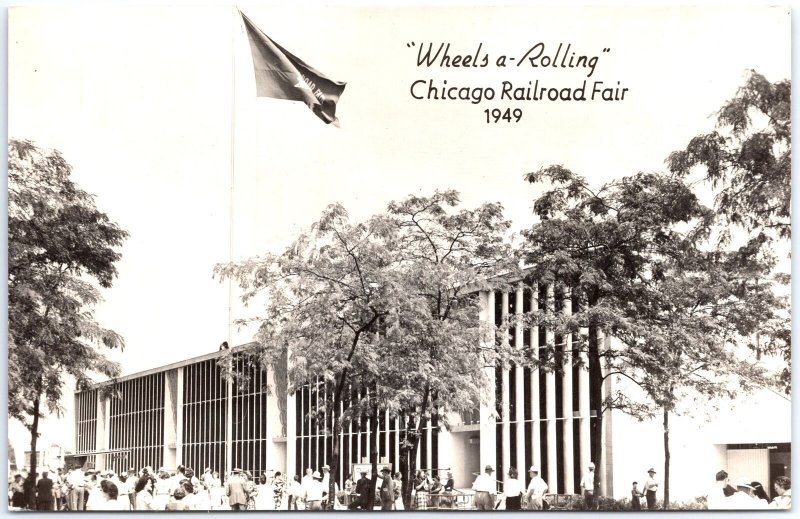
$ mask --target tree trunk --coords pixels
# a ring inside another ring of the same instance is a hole
[[[663,425],[664,447],[664,486],[663,509],[665,510],[669,509],[669,489],[670,467],[669,429],[669,411],[667,407],[665,407],[663,413]]]
[[[370,489],[367,501],[367,510],[370,511],[374,510],[375,504],[375,495],[378,475],[377,466],[379,456],[378,434],[379,430],[380,418],[378,410],[374,408],[371,423],[371,430],[369,446],[371,469],[371,478]]]
[[[603,409],[602,392],[602,387],[603,381],[601,367],[600,347],[597,326],[589,326],[589,345],[588,352],[589,370],[590,402],[596,402],[596,419],[594,422],[593,433],[591,443],[591,449],[594,453],[595,472],[594,483],[594,496],[596,506],[599,502],[601,473],[605,472],[602,462],[602,452],[603,430],[602,413]],[[587,470],[585,466],[582,470]]]
[[[405,510],[411,510],[411,492],[413,488],[413,479],[417,470],[416,457],[419,445],[420,433],[420,429],[425,427],[423,426],[424,418],[420,420],[421,427],[416,427],[417,422],[413,416],[409,420],[404,445],[401,449],[400,463],[403,480],[403,501]]]
[[[41,391],[40,393],[41,383],[41,377],[37,385],[37,395],[33,402],[33,408],[32,412],[33,416],[31,425],[29,429],[31,433],[31,440],[30,445],[31,451],[29,472],[24,485],[24,493],[26,504],[29,509],[36,509],[36,496],[35,492],[36,478],[36,473],[38,462],[37,450],[40,403]]]
[[[401,495],[405,510],[410,510],[410,498],[412,483],[410,475],[411,475],[410,459],[409,457],[411,449],[408,443],[408,430],[400,441],[399,469],[403,483]],[[409,421],[409,426],[412,424]],[[401,424],[403,420],[401,417]]]
[[[332,453],[330,477],[328,491],[327,501],[329,510],[333,510],[336,498],[335,491],[336,479],[339,472],[339,455],[340,445],[339,443],[340,433],[342,429],[341,421],[341,417],[337,417],[338,403],[334,401],[335,410],[334,411],[334,426],[332,442]]]

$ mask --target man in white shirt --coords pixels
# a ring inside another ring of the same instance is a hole
[[[594,493],[594,481],[595,475],[594,471],[595,467],[594,462],[589,462],[586,472],[584,472],[580,485],[583,490],[583,493],[586,504],[587,510],[594,510],[596,507],[596,503]]]
[[[80,467],[71,471],[67,476],[67,482],[70,487],[69,494],[69,507],[70,511],[80,511],[84,510],[85,474]]]
[[[528,504],[527,510],[543,510],[543,499],[544,495],[548,489],[548,485],[539,475],[539,469],[532,465],[529,470],[529,475],[531,480],[527,488],[526,501]]]
[[[85,509],[88,511],[96,510],[100,510],[100,504],[106,501],[100,485],[101,480],[104,479],[105,473],[101,476],[93,483],[90,482],[90,478],[99,474],[99,470],[93,469],[86,472],[87,479],[86,484],[88,495],[86,499]]]
[[[656,510],[656,495],[658,487],[658,483],[655,479],[656,472],[652,467],[648,471],[648,476],[645,482],[643,489],[646,499],[648,510]]]
[[[485,473],[478,475],[472,486],[476,493],[475,498],[475,502],[477,510],[494,510],[496,494],[496,480],[493,476],[494,468],[490,465],[485,466]]]
[[[312,475],[312,480],[305,490],[304,498],[306,503],[306,510],[322,510],[322,503],[326,494],[327,496],[327,489],[323,486],[322,477],[316,470]]]

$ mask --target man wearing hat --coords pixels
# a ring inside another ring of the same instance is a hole
[[[245,490],[245,481],[241,475],[242,470],[239,468],[234,468],[233,471],[225,485],[225,490],[231,510],[244,510],[247,503],[247,494]]]
[[[322,483],[322,477],[318,471],[314,471],[312,475],[312,481],[306,489],[304,497],[306,504],[306,510],[313,510],[317,511],[322,510],[322,505],[324,498],[327,494],[327,490]]]
[[[656,493],[658,488],[658,484],[654,477],[656,472],[652,467],[648,471],[648,477],[645,482],[643,489],[645,494],[648,510],[656,510]]]
[[[394,482],[392,478],[391,470],[388,466],[384,466],[381,470],[380,474],[381,484],[380,488],[381,510],[394,510]]]
[[[594,463],[590,462],[587,466],[587,469],[582,478],[580,486],[583,490],[584,499],[588,510],[594,510],[596,507],[596,502],[594,496],[594,487],[595,475],[594,471],[595,467]]]
[[[539,475],[539,469],[535,466],[531,466],[529,470],[529,475],[531,480],[527,488],[526,496],[527,508],[529,510],[543,510],[543,499],[544,495],[548,489],[548,485]]]
[[[475,497],[475,502],[477,510],[494,510],[496,494],[497,494],[496,487],[497,480],[493,476],[494,468],[490,465],[486,465],[484,474],[478,475],[471,488],[476,492]]]

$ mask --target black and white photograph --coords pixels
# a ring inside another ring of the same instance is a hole
[[[7,456],[8,510],[81,512],[386,511],[690,511],[791,509],[792,464],[791,273],[792,6],[755,5],[475,5],[467,3],[272,3],[25,3],[7,7]]]

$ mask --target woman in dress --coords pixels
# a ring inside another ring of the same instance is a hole
[[[422,470],[418,470],[414,481],[415,499],[415,509],[420,510],[427,510],[429,494],[429,486],[427,476]]]
[[[224,491],[218,471],[214,471],[209,484],[209,488],[210,510],[217,510],[221,509],[222,503],[222,496],[224,495]]]
[[[274,501],[272,494],[272,486],[266,475],[261,475],[256,486],[256,495],[254,501],[255,509],[260,511],[275,510]]]
[[[11,484],[11,493],[12,495],[11,506],[18,508],[25,508],[25,502],[23,484],[23,478],[21,474],[16,474],[12,483]]]
[[[400,472],[396,472],[394,476],[395,496],[395,510],[404,510],[402,490],[403,486],[402,481],[402,475]]]
[[[247,496],[246,510],[256,510],[255,502],[258,491],[256,484],[253,480],[253,476],[249,471],[245,471],[244,475],[246,479],[244,486],[244,490]]]
[[[154,510],[153,505],[153,492],[155,480],[152,476],[145,475],[140,477],[136,484],[135,489],[136,494],[135,507],[137,511],[146,510]]]
[[[272,482],[272,489],[274,496],[275,510],[284,510],[283,504],[286,488],[286,481],[283,474],[279,471],[275,473],[275,476]]]

